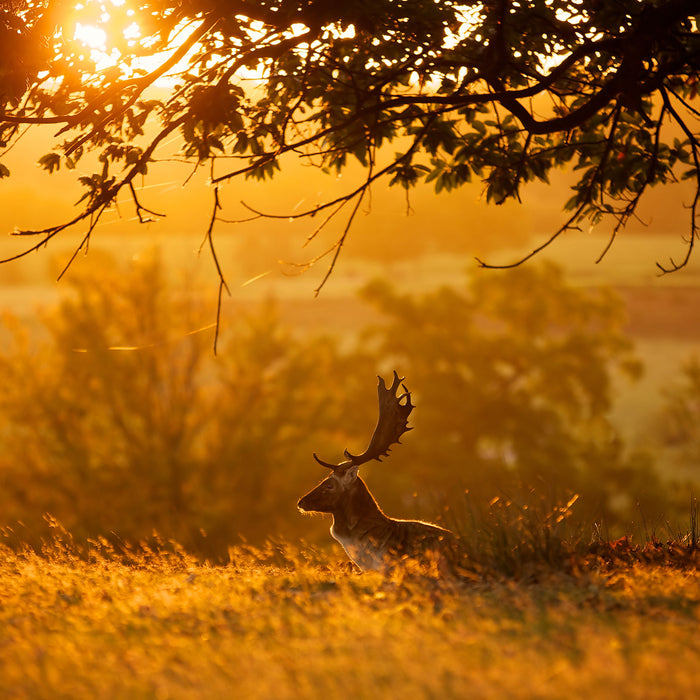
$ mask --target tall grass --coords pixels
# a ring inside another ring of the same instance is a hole
[[[493,498],[487,505],[475,505],[467,492],[461,510],[450,510],[450,525],[458,534],[463,550],[463,568],[491,578],[503,578],[528,581],[553,572],[575,575],[583,570],[631,565],[636,562],[654,562],[660,565],[683,568],[696,566],[700,561],[700,527],[697,498],[691,493],[687,523],[674,527],[666,523],[666,536],[661,538],[647,527],[638,530],[636,536],[628,534],[616,539],[610,539],[604,522],[585,523],[575,512],[578,496],[574,494],[557,503],[532,490],[517,494]]]
[[[465,494],[464,508],[454,516],[454,525],[467,554],[468,559],[476,563],[481,569],[512,577],[520,577],[537,567],[567,568],[572,555],[583,551],[585,541],[580,526],[572,521],[572,508],[579,497],[573,494],[565,503],[552,505],[547,499],[539,498],[530,490],[524,497],[495,497],[487,505],[479,507],[472,502],[469,493]]]
[[[50,698],[151,699],[275,698],[281,700],[328,698],[559,698],[564,697],[669,698],[694,696],[697,682],[696,664],[700,648],[696,632],[700,617],[700,575],[696,566],[679,569],[640,560],[561,571],[550,558],[538,577],[474,576],[459,583],[401,567],[386,575],[359,572],[318,549],[281,543],[230,549],[228,561],[215,566],[196,559],[175,544],[155,540],[135,546],[99,540],[79,545],[56,524],[54,539],[41,550],[0,548],[0,696],[19,700]],[[495,538],[481,556],[511,548],[517,532],[528,533],[526,518],[505,540]],[[520,547],[522,553],[545,552],[550,535]],[[507,523],[517,521],[510,505],[500,510]]]

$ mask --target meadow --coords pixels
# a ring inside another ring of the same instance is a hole
[[[7,698],[319,698],[691,698],[697,690],[697,662],[700,657],[700,576],[696,558],[684,549],[684,558],[648,557],[624,544],[620,556],[594,556],[560,567],[537,567],[517,579],[482,570],[456,583],[405,568],[388,575],[359,572],[314,549],[283,544],[232,548],[228,562],[216,565],[198,561],[175,546],[116,551],[104,541],[80,550],[65,538],[36,551],[0,549],[0,696]]]

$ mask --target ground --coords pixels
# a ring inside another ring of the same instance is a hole
[[[592,698],[686,698],[695,695],[700,651],[700,573],[696,567],[634,561],[562,571],[551,569],[516,580],[487,574],[457,583],[400,571],[388,577],[373,573],[359,573],[316,552],[278,544],[262,550],[235,549],[228,563],[215,566],[199,562],[182,553],[143,553],[117,557],[104,550],[79,557],[69,548],[53,548],[42,553],[2,551],[0,555],[0,696],[10,698],[277,698]]]

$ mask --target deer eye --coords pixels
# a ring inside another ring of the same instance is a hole
[[[335,484],[332,482],[330,481],[326,483],[323,488],[327,491],[331,491],[335,489]]]

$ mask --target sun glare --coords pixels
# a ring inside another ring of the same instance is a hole
[[[196,28],[196,23],[185,22],[173,28],[167,50],[148,55],[149,39],[143,35],[142,29],[137,20],[137,11],[125,7],[129,0],[86,0],[73,6],[77,13],[83,17],[84,22],[76,22],[72,41],[85,48],[98,71],[113,67],[124,61],[124,54],[116,47],[141,48],[140,55],[129,59],[130,70],[141,69],[149,72],[158,68]],[[183,57],[181,61],[170,69],[167,74],[159,77],[155,84],[162,87],[172,83],[174,74],[187,69],[187,57]]]
[[[139,26],[135,21],[124,29],[123,34],[124,38],[128,40],[133,41],[137,40],[141,35],[141,30]]]
[[[73,40],[78,42],[90,49],[90,57],[94,62],[97,70],[102,70],[118,64],[120,59],[120,54],[115,48],[111,53],[107,53],[107,32],[98,26],[76,23]]]
[[[107,36],[106,32],[99,27],[77,23],[74,34],[74,39],[81,42],[92,49],[105,51]]]

